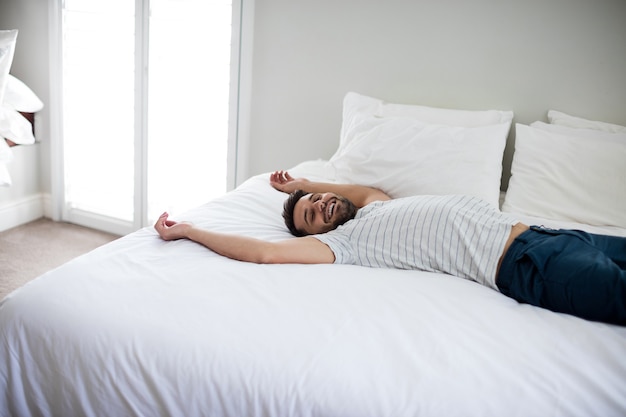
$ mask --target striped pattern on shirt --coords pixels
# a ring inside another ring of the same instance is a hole
[[[355,218],[331,232],[313,236],[328,245],[335,255],[335,263],[354,264],[372,267],[381,267],[403,269],[415,269],[433,272],[441,272],[473,280],[496,290],[495,277],[498,262],[511,231],[511,226],[518,221],[500,212],[487,202],[475,197],[461,195],[435,196],[430,195],[409,197],[381,202],[374,202],[359,210]]]

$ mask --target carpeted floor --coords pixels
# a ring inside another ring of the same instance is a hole
[[[43,218],[35,221],[0,233],[0,300],[13,290],[42,274],[80,255],[118,238],[118,236],[67,223],[55,222]]]

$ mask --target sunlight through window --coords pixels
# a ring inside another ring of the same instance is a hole
[[[147,189],[147,207],[141,207],[150,223],[164,210],[181,213],[224,193],[226,189],[231,23],[231,1],[217,0],[150,0],[150,15],[143,18],[148,26],[148,66],[140,72],[147,80],[147,97],[137,102],[148,103],[141,113],[136,111],[135,58],[136,35],[140,32],[135,26],[135,4],[127,0],[65,0],[63,10],[63,69],[65,196],[67,210],[79,210],[106,217],[132,222],[136,213],[136,193],[146,192],[135,188],[136,162],[142,159],[147,165],[147,178],[140,182]],[[146,146],[147,154],[138,160],[135,154],[135,137],[136,114],[145,114]]]

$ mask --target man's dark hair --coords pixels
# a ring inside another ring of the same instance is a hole
[[[308,194],[308,193],[302,190],[297,190],[290,194],[288,198],[285,202],[283,208],[283,216],[285,223],[289,230],[293,235],[297,237],[301,237],[306,235],[306,233],[296,228],[294,221],[294,209],[297,202],[304,196]]]

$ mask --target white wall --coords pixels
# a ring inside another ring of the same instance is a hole
[[[351,90],[393,101],[453,108],[480,109],[514,109],[517,122],[526,123],[545,118],[545,112],[551,108],[590,118],[626,125],[626,0],[244,0],[244,10],[253,10],[253,31],[242,36],[253,36],[251,87],[242,92],[250,104],[250,117],[242,131],[248,133],[250,159],[241,170],[247,176],[280,168],[287,168],[307,159],[329,158],[336,149],[341,119],[341,102],[345,93]],[[0,5],[0,29],[20,29],[12,72],[29,85],[45,103],[49,103],[48,0],[1,0]],[[16,157],[10,166],[14,184],[0,192],[0,231],[7,220],[5,213],[41,211],[41,198],[51,192],[49,106],[39,114],[38,129],[39,145],[14,148]],[[507,149],[506,166],[511,165],[512,137]],[[24,221],[14,218],[13,226]]]
[[[526,123],[545,118],[547,110],[552,108],[585,117],[626,125],[626,1],[620,0],[306,0],[255,0],[254,43],[250,121],[250,150],[249,175],[292,166],[303,160],[330,157],[336,148],[341,120],[341,101],[346,92],[352,90],[390,101],[453,108],[514,110],[516,122]],[[505,170],[509,170],[513,147],[512,136],[507,147]]]
[[[0,187],[0,231],[40,217],[44,214],[44,196],[50,192],[50,177],[48,117],[49,109],[47,105],[37,116],[37,137],[41,142],[27,146],[13,147],[14,159],[8,166],[13,182],[12,187]],[[23,81],[37,94],[46,105],[49,101],[48,54],[48,0],[1,0],[0,5],[0,29],[19,29],[14,59],[10,72]]]

